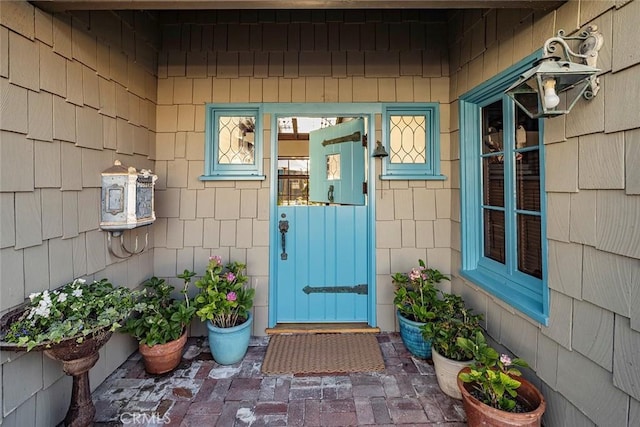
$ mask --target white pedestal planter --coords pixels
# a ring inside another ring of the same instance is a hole
[[[459,400],[461,400],[462,396],[457,384],[457,376],[460,370],[471,365],[473,361],[458,361],[446,358],[439,354],[432,346],[432,358],[438,383],[442,391],[449,396]]]

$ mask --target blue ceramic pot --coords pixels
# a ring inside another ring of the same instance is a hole
[[[208,337],[209,345],[213,358],[218,364],[225,365],[231,365],[240,362],[243,358],[247,351],[251,334],[252,319],[252,315],[249,311],[247,320],[242,324],[229,328],[220,328],[207,321]]]
[[[412,321],[404,317],[397,311],[397,316],[400,330],[400,334],[404,345],[414,356],[424,359],[431,358],[431,340],[424,340],[420,327],[424,325],[424,323]]]

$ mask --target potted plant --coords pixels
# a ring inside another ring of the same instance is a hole
[[[96,364],[99,357],[98,351],[110,338],[113,332],[119,329],[121,322],[129,316],[134,304],[134,293],[125,287],[115,287],[105,279],[87,284],[84,279],[77,279],[53,291],[46,290],[31,294],[28,302],[3,316],[0,322],[0,346],[1,350],[22,351],[42,350],[48,357],[62,362],[64,372],[73,377],[71,402],[65,418],[65,425],[90,425],[96,412],[91,397],[88,371]]]
[[[445,394],[457,399],[462,398],[457,386],[457,376],[459,371],[472,363],[473,353],[457,344],[457,338],[473,338],[480,329],[481,314],[472,314],[472,309],[466,307],[462,297],[453,294],[443,293],[442,298],[437,304],[437,315],[435,319],[421,327],[424,338],[431,341],[432,349],[432,358],[439,386]]]
[[[473,339],[459,337],[458,345],[472,353],[475,360],[472,365],[461,370],[458,376],[458,387],[461,392],[468,423],[470,427],[485,425],[516,426],[540,426],[542,416],[546,408],[546,403],[544,397],[534,385],[521,377],[521,373],[517,367],[527,367],[527,363],[518,358],[511,359],[507,354],[499,355],[497,351],[488,345],[482,332],[478,331]]]
[[[253,317],[250,311],[255,293],[255,289],[244,287],[249,278],[244,274],[245,264],[238,262],[233,262],[223,265],[221,257],[217,256],[211,256],[204,277],[194,283],[201,291],[195,298],[197,309],[196,314],[207,324],[209,345],[213,357],[216,362],[223,365],[234,364],[242,360],[248,348]]]
[[[171,295],[175,288],[166,283],[164,279],[153,277],[146,281],[134,308],[135,314],[128,319],[122,330],[137,339],[139,343],[139,351],[143,358],[145,369],[150,374],[162,374],[172,371],[179,364],[186,341],[187,335],[187,327],[195,313],[195,307],[191,304],[187,293],[189,284],[195,273],[185,270],[179,277],[184,280],[184,285],[180,293],[183,297],[175,300]]]
[[[415,356],[426,359],[431,357],[431,342],[424,339],[420,328],[436,317],[436,308],[439,290],[434,285],[444,280],[450,280],[436,269],[427,268],[424,261],[420,259],[418,268],[414,268],[408,273],[396,273],[391,277],[395,287],[394,304],[397,309],[397,315],[402,341],[409,351]]]

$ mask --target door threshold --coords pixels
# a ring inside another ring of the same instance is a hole
[[[369,326],[366,322],[360,323],[286,323],[278,324],[273,328],[267,328],[265,331],[267,335],[288,334],[310,334],[333,333],[380,333],[380,328]]]

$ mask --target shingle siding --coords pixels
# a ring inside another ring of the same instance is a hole
[[[107,277],[116,285],[135,286],[153,274],[153,262],[146,254],[118,263],[118,269],[110,267],[119,260],[108,257],[105,233],[99,230],[100,210],[100,173],[112,164],[115,158],[138,168],[153,168],[153,162],[147,159],[149,134],[155,128],[156,66],[146,68],[136,55],[121,53],[121,45],[104,42],[115,37],[103,31],[119,33],[126,24],[110,12],[93,12],[82,15],[51,14],[35,8],[25,1],[3,2],[0,21],[0,163],[1,242],[0,315],[21,303],[33,292],[56,288],[76,277],[96,278]],[[50,362],[40,351],[6,358],[3,351],[0,368],[2,385],[0,423],[10,425],[55,425],[64,418],[71,391],[70,377],[63,374],[60,363]],[[92,372],[92,386],[96,386],[134,350],[133,340],[124,336],[128,344],[106,345],[100,361],[110,360],[110,366],[100,362]],[[107,25],[92,25],[94,32],[88,32],[82,18],[89,18],[92,23],[101,23],[104,16],[112,16]],[[116,115],[130,119],[117,132]],[[135,35],[140,40],[151,40],[150,36],[139,30]],[[144,141],[138,146],[134,146],[134,134]],[[158,49],[149,45],[153,56]],[[134,149],[143,156],[132,156]],[[119,96],[115,88],[122,88]]]
[[[537,49],[561,28],[569,33],[596,23],[606,39],[598,60],[601,91],[592,101],[579,100],[569,115],[545,120],[544,127],[548,254],[547,267],[551,309],[549,326],[542,326],[515,311],[515,315],[536,331],[538,346],[532,355],[522,350],[519,335],[504,333],[505,319],[512,319],[513,311],[502,303],[485,306],[483,300],[471,299],[472,305],[485,314],[489,333],[521,357],[535,357],[536,374],[542,381],[542,388],[548,402],[545,425],[556,426],[611,425],[630,426],[638,423],[637,394],[632,366],[637,368],[637,362],[629,351],[640,335],[640,311],[636,308],[640,295],[635,289],[640,271],[640,259],[637,222],[640,210],[637,194],[635,134],[640,125],[640,117],[635,106],[640,95],[631,82],[639,71],[640,58],[633,51],[629,30],[638,21],[640,2],[588,1],[569,1],[555,11],[518,16],[508,10],[490,11],[482,16],[486,49],[469,48],[466,36],[480,31],[472,27],[456,27],[463,33],[449,39],[452,97],[472,88],[478,79],[469,75],[483,57],[483,81]],[[477,17],[474,12],[469,11],[451,15],[449,25]],[[458,133],[452,133],[452,146],[460,143]],[[463,282],[471,291],[477,289],[473,284]],[[459,266],[459,260],[453,267],[454,273]],[[475,295],[465,290],[462,295]],[[458,120],[452,115],[452,125]]]

